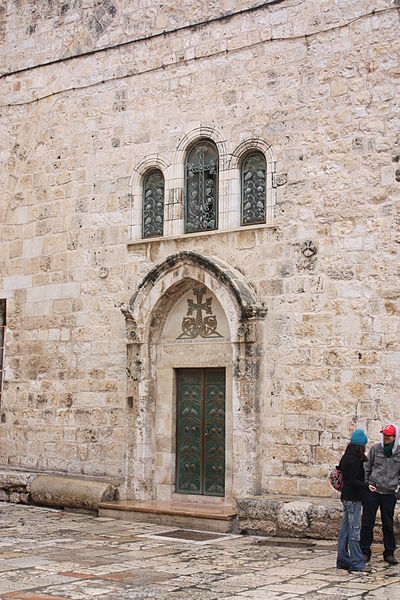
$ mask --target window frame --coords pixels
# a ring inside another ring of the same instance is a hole
[[[219,230],[219,195],[220,173],[220,157],[217,145],[213,140],[207,137],[200,137],[192,142],[187,149],[184,162],[184,235],[189,235],[193,233],[205,233]],[[189,199],[188,180],[188,165],[189,157],[196,147],[201,146],[201,144],[207,144],[214,150],[216,157],[216,168],[214,184],[214,200],[215,224],[213,228],[199,229],[188,230]]]
[[[268,184],[268,163],[263,151],[257,148],[251,148],[241,157],[240,164],[240,227],[246,227],[267,224],[268,214],[267,216],[268,208],[267,188]],[[244,182],[245,172],[244,170],[246,163],[252,156],[258,156],[262,157],[265,172],[264,177],[264,194],[263,203],[264,205],[263,210],[264,216],[263,220],[256,220],[249,222],[244,222],[244,204],[245,200],[244,195]]]
[[[147,239],[164,237],[165,229],[165,218],[164,214],[165,208],[165,179],[164,174],[159,167],[155,166],[154,168],[150,167],[144,174],[142,180],[142,239]],[[150,176],[157,173],[161,176],[163,183],[162,208],[162,229],[161,233],[153,233],[146,235],[145,232],[145,221],[146,215],[145,210],[145,206],[146,184]]]

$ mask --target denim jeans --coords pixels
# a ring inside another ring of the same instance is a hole
[[[360,532],[361,502],[342,500],[343,508],[343,517],[341,529],[339,533],[338,540],[337,568],[359,570],[365,567],[365,563],[362,557],[362,553],[360,547]]]
[[[393,555],[396,547],[393,526],[394,511],[396,503],[396,499],[394,494],[384,494],[367,492],[364,499],[364,504],[362,520],[361,535],[361,540],[360,544],[363,553],[370,557],[371,553],[370,547],[373,541],[373,533],[378,506],[380,509],[384,546],[384,556]]]

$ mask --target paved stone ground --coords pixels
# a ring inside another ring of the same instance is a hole
[[[214,537],[210,540],[195,541],[167,538],[166,534],[174,528],[100,518],[36,507],[0,503],[0,599],[28,600],[133,599],[195,599],[206,600],[281,599],[304,598],[308,600],[369,599],[400,599],[400,567],[386,566],[382,559],[380,545],[373,550],[373,574],[349,574],[335,568],[336,549],[334,542],[321,542],[226,535]]]

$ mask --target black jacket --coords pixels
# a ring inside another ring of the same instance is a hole
[[[349,444],[339,464],[339,468],[343,475],[344,486],[341,495],[341,500],[362,501],[365,492],[368,488],[368,484],[364,480],[364,473],[363,462],[357,451],[357,445]]]

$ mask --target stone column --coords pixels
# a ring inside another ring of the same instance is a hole
[[[260,380],[262,356],[262,337],[260,327],[261,315],[244,320],[238,328],[238,342],[234,343],[233,395],[233,494],[237,497],[245,495],[258,495],[261,491],[261,466],[260,462],[261,452],[260,444],[261,440],[260,389]]]

